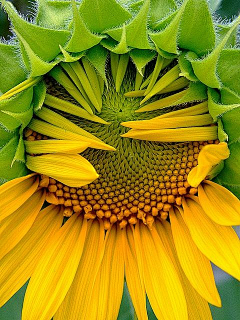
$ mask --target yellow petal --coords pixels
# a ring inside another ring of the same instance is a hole
[[[237,235],[231,227],[221,226],[212,221],[205,213],[199,203],[196,197],[191,197],[183,200],[184,220],[188,227],[191,234],[192,238],[198,247],[206,257],[219,267],[238,279],[240,279],[240,243]]]
[[[104,252],[104,235],[105,233],[102,221],[88,221],[88,231],[84,248],[77,272],[73,282],[63,302],[54,317],[54,320],[71,320],[86,319],[88,316],[88,311],[92,306],[92,302],[91,297],[93,290],[95,281],[102,259]]]
[[[176,249],[181,266],[187,277],[190,282],[195,289],[201,296],[212,304],[217,306],[221,306],[221,301],[216,287],[212,270],[210,262],[202,253],[197,247],[193,241],[191,237],[190,233],[181,216],[177,208],[170,210],[170,217],[173,236]]]
[[[188,176],[188,181],[191,186],[196,187],[203,181],[210,172],[214,166],[218,165],[221,161],[228,158],[230,154],[227,143],[223,142],[222,142],[218,144],[210,144],[203,147],[199,154],[198,159],[198,165],[191,170]],[[199,141],[201,140],[200,138]]]
[[[91,143],[86,142],[82,141],[62,140],[36,140],[34,141],[24,141],[25,146],[26,148],[26,152],[30,154],[34,154],[53,153],[63,153],[74,154],[83,152],[86,149],[91,146]]]
[[[47,154],[49,155],[33,156],[27,156],[26,164],[29,169],[36,172],[49,176],[67,185],[73,187],[80,187],[84,185],[88,184],[98,178],[98,175],[95,170],[93,166],[83,157],[75,154],[71,155],[63,154]]]
[[[114,151],[116,149],[106,144],[99,139],[95,137],[95,139],[90,138],[76,133],[56,126],[46,122],[36,119],[32,119],[28,126],[31,129],[41,134],[48,136],[52,138],[63,140],[64,139],[77,141],[81,141],[91,143],[91,148],[101,149],[106,150]]]
[[[185,275],[180,265],[175,248],[173,239],[172,234],[170,223],[166,221],[156,221],[155,224],[157,232],[163,243],[163,244],[167,251],[177,271],[182,284],[187,304],[188,316],[188,320],[212,320],[211,312],[208,304],[206,300],[202,298],[192,286]]]
[[[217,139],[217,126],[209,126],[207,127],[203,127],[183,128],[173,129],[151,130],[144,130],[132,129],[126,133],[120,136],[131,138],[149,141],[170,142],[177,142],[194,141],[213,140]]]
[[[38,180],[33,174],[27,176],[15,179],[8,182],[0,186],[0,221],[5,218],[11,214],[21,206],[36,190],[38,186]]]
[[[134,240],[132,228],[128,227],[123,230],[125,234],[124,233],[125,243],[125,272],[126,280],[128,288],[135,311],[138,318],[143,320],[148,318],[146,308],[146,298],[145,289],[143,281],[143,276],[140,272],[137,262],[136,250]]]
[[[35,193],[18,209],[14,213],[14,214],[9,216],[2,221],[3,229],[2,227],[3,232],[0,232],[1,241],[0,244],[0,259],[17,245],[17,244],[25,235],[29,230],[34,222],[45,200],[45,191],[41,190]]]
[[[141,256],[143,268],[144,283],[148,297],[154,312],[159,319],[174,320],[178,319],[181,320],[188,319],[187,312],[187,308],[184,293],[176,270],[172,263],[171,259],[167,254],[162,242],[158,235],[154,225],[151,232],[145,225],[141,224],[136,226],[135,231],[135,242],[137,251],[139,251],[138,256]]]
[[[222,186],[219,185],[211,181],[205,181],[199,185],[198,190],[198,195],[200,203],[206,214],[215,222],[221,225],[231,226],[232,225],[240,225],[240,203],[239,199],[235,196],[228,190]]]
[[[0,262],[0,307],[4,304],[25,284],[32,274],[33,271],[41,256],[41,253],[48,241],[50,235],[56,232],[61,227],[62,221],[62,214],[59,207],[53,206],[49,206],[40,212],[33,225],[29,231],[17,245],[7,254],[4,257]]]
[[[48,320],[52,318],[66,295],[73,281],[81,256],[85,240],[87,228],[87,221],[75,214],[70,218],[58,232],[53,235],[46,247],[32,275],[26,291],[22,313],[22,320]]]
[[[123,236],[122,231],[119,227],[113,226],[109,232],[106,241],[105,253],[94,285],[93,292],[90,300],[95,302],[91,304],[91,307],[88,311],[88,319],[96,319],[100,320],[113,319],[117,319],[122,298],[123,289],[124,281],[124,267]]]
[[[154,129],[165,129],[172,128],[191,127],[208,125],[214,122],[210,114],[204,114],[202,115],[198,115],[188,116],[190,115],[172,117],[160,119],[161,118],[154,118],[150,120],[132,121],[121,123],[122,125],[130,128],[151,130]]]

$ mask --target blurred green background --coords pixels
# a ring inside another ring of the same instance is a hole
[[[225,273],[214,266],[215,277],[222,300],[223,307],[221,308],[211,307],[214,320],[240,320],[240,286],[238,281],[232,278]],[[0,320],[21,320],[21,311],[26,284],[11,300],[0,309]],[[210,7],[215,10],[216,14],[225,19],[232,19],[240,13],[240,0],[209,0]],[[118,319],[121,320],[130,320],[134,319],[134,310],[126,287],[124,288],[124,294]],[[34,0],[12,0],[12,2],[20,13],[26,14],[30,17],[33,17],[34,9]],[[9,29],[9,22],[5,13],[0,8],[0,36],[8,40],[10,39],[12,35]],[[148,303],[149,320],[156,319]],[[240,228],[237,228],[238,233],[240,236]]]

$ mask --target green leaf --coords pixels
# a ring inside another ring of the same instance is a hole
[[[136,319],[134,316],[134,310],[129,292],[127,286],[127,285],[125,282],[124,289],[124,290],[122,299],[120,308],[118,318],[116,319],[120,320],[124,320],[129,319],[127,320],[132,320]]]
[[[16,46],[12,45],[8,45],[3,43],[0,43],[0,73],[4,80],[5,81],[0,81],[0,90],[3,94],[4,93],[27,78],[26,71],[23,67],[23,64],[21,59],[17,53],[17,49]]]
[[[81,17],[78,9],[76,4],[74,0],[72,0],[73,18],[73,33],[71,38],[65,49],[70,52],[80,52],[88,49],[96,45],[102,40],[103,36],[98,36],[92,33],[88,30]]]
[[[222,82],[224,86],[232,90],[239,95],[240,93],[240,49],[224,49],[221,54],[219,60],[217,67],[217,71]]]
[[[212,50],[215,44],[215,36],[213,24],[211,15],[209,11],[207,2],[204,0],[189,0],[186,5],[182,17],[180,24],[178,39],[178,44],[180,48],[187,49],[194,52],[200,56],[204,55],[210,50]]]
[[[43,60],[49,62],[55,58],[60,52],[59,45],[64,45],[67,41],[70,35],[70,32],[66,30],[60,30],[50,29],[42,27],[32,24],[25,20],[20,17],[15,9],[10,2],[5,2],[4,6],[10,18],[14,28],[21,36],[26,42],[34,53],[38,56]]]
[[[14,158],[19,144],[19,137],[17,133],[16,135],[11,138],[12,139],[7,142],[7,144],[3,146],[0,150],[0,173],[1,181],[7,181],[24,175],[27,173],[27,169],[24,163],[16,161],[13,163]]]
[[[107,83],[107,81],[105,73],[106,61],[108,53],[106,49],[99,45],[88,50],[87,55],[86,55],[88,59],[91,63],[96,69],[99,73],[103,80]]]
[[[0,148],[1,148],[16,134],[15,130],[14,132],[7,131],[4,129],[0,127]]]
[[[145,0],[145,2],[138,13],[130,22],[126,24],[126,39],[127,45],[134,48],[143,49],[151,49],[151,47],[148,40],[147,27],[148,12],[149,10],[150,0]],[[105,32],[115,40],[120,42],[121,40],[123,27],[122,27],[114,29],[108,30]]]
[[[238,25],[240,21],[240,15],[233,23],[231,27],[224,37],[211,53],[203,59],[199,60],[197,55],[192,55],[194,54],[189,55],[189,59],[192,64],[194,72],[200,81],[207,85],[208,86],[214,88],[218,88],[220,89],[222,85],[221,80],[218,75],[217,72],[217,66],[219,58],[227,42]]]
[[[131,18],[131,14],[126,10],[119,4],[114,0],[83,0],[80,6],[80,13],[85,23],[89,29],[93,32],[97,32],[101,33],[103,31],[123,24],[127,20]]]
[[[190,83],[189,88],[185,90],[186,94],[179,100],[178,100],[177,104],[181,104],[186,102],[201,101],[206,99],[207,97],[207,87],[200,82],[192,83],[194,82]]]
[[[72,14],[71,1],[61,1],[38,0],[38,8],[36,20],[37,24],[44,27],[48,28],[52,28],[59,29],[67,29],[70,22],[72,18]]]
[[[139,73],[142,74],[142,69],[156,56],[156,52],[149,50],[144,50],[134,49],[130,51],[130,56],[136,66]]]
[[[156,23],[166,17],[170,14],[172,13],[172,11],[178,9],[174,0],[160,0],[162,1],[156,0],[151,0],[151,4],[149,16],[149,26],[153,28],[154,28]]]

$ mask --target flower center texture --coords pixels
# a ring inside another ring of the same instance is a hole
[[[174,205],[181,205],[182,197],[188,194],[197,194],[197,189],[190,186],[187,181],[187,177],[192,168],[196,166],[199,153],[204,145],[218,142],[214,140],[185,142],[160,142],[134,139],[122,136],[130,130],[121,124],[130,121],[148,120],[166,113],[166,110],[154,110],[147,112],[136,112],[139,108],[142,98],[136,95],[131,97],[127,92],[134,91],[136,84],[136,69],[130,61],[122,84],[117,90],[110,71],[111,67],[107,66],[108,85],[103,90],[101,105],[101,109],[95,114],[108,124],[83,119],[58,110],[58,113],[107,144],[115,148],[115,151],[88,148],[80,154],[89,161],[100,177],[91,183],[78,188],[73,188],[46,176],[42,175],[40,185],[46,188],[50,194],[49,202],[65,206],[64,215],[68,217],[75,213],[81,213],[88,219],[102,218],[106,230],[110,228],[112,224],[118,223],[122,229],[129,224],[134,225],[140,220],[150,228],[156,217],[167,220],[170,208]],[[75,99],[55,80],[48,75],[45,80],[48,94],[63,100],[76,104]],[[25,136],[28,141],[47,139],[47,137],[28,129]],[[149,75],[155,67],[150,65]],[[190,103],[184,107],[194,106],[194,103]],[[174,60],[171,66],[176,68]],[[154,103],[156,97],[149,101]],[[168,71],[168,66],[164,72]]]

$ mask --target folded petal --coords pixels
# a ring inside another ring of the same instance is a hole
[[[209,218],[204,211],[199,203],[197,197],[183,199],[183,207],[184,215],[183,213],[184,220],[190,232],[192,239],[203,254],[216,265],[234,277],[240,280],[240,243],[237,235],[231,227],[218,225]]]
[[[73,281],[81,256],[85,240],[87,228],[87,221],[75,214],[68,220],[60,230],[51,237],[31,277],[25,296],[22,314],[22,320],[47,320],[51,319],[64,299]]]
[[[45,190],[39,190],[32,195],[26,202],[11,215],[6,218],[2,221],[2,232],[0,231],[1,242],[0,243],[0,259],[17,245],[18,243],[25,235],[29,230],[34,222],[45,200]]]
[[[10,215],[22,205],[37,189],[38,185],[38,177],[36,180],[36,176],[32,174],[30,175],[15,179],[5,183],[0,187],[0,221]]]
[[[240,203],[239,199],[235,196],[228,190],[222,186],[219,185],[211,181],[205,181],[199,185],[198,190],[198,195],[200,203],[206,214],[215,222],[221,225],[231,226],[232,225],[240,225]]]
[[[17,245],[7,254],[4,257],[0,262],[0,307],[4,304],[25,284],[32,274],[35,267],[39,260],[42,251],[48,241],[49,237],[57,231],[61,227],[62,221],[62,214],[59,207],[51,205],[40,212],[33,225],[29,231]]]
[[[93,166],[83,157],[79,155],[73,154],[67,154],[55,153],[57,154],[52,154],[37,156],[27,156],[26,164],[29,169],[36,172],[46,175],[55,179],[69,186],[74,187],[80,187],[84,185],[88,184],[98,178],[98,175],[95,170]]]
[[[94,221],[88,221],[88,230],[85,243],[84,248],[80,262],[73,282],[65,298],[54,317],[54,320],[64,320],[66,319],[71,320],[86,319],[88,316],[88,311],[92,306],[92,302],[91,298],[93,290],[96,277],[103,257],[104,251],[104,235],[105,233],[102,221]]]
[[[138,318],[143,320],[148,318],[146,308],[146,298],[145,289],[143,281],[143,276],[139,269],[137,261],[136,251],[133,234],[133,230],[129,227],[123,230],[125,234],[124,233],[125,243],[124,249],[125,255],[125,275],[128,288],[135,311]]]
[[[208,176],[212,169],[217,165],[223,160],[228,158],[230,153],[228,147],[227,143],[223,142],[222,142],[218,144],[209,144],[203,147],[199,154],[198,159],[198,165],[191,170],[188,176],[188,181],[191,186],[196,187]]]
[[[159,319],[174,320],[179,319],[180,320],[188,319],[186,302],[181,283],[176,270],[164,246],[154,226],[151,231],[145,225],[141,224],[136,226],[134,236],[135,234],[135,243],[138,253],[139,264],[143,266],[143,272],[144,282],[149,300],[155,314]]]
[[[186,225],[180,213],[177,208],[170,210],[170,217],[173,236],[174,241],[179,261],[184,272],[191,284],[200,295],[209,302],[217,306],[221,306],[221,301],[216,287],[212,270],[210,262],[202,253],[198,248],[194,242]]]

